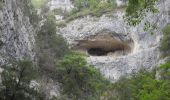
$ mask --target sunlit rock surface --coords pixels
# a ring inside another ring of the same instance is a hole
[[[34,40],[35,42],[34,35],[34,30],[32,26],[29,21],[29,19],[28,17],[24,15],[23,6],[23,4],[19,1],[21,0],[1,0],[0,17],[0,65],[2,65],[8,62],[9,62],[21,59],[29,59],[34,60],[34,56],[35,56],[33,48],[34,48]]]
[[[113,33],[115,33],[126,36],[131,38],[134,43],[134,45],[133,49],[128,55],[114,56],[94,56],[90,55],[87,59],[88,62],[93,65],[101,71],[103,75],[112,81],[116,81],[117,80],[122,76],[128,75],[138,71],[141,69],[144,69],[149,70],[155,68],[159,62],[160,58],[159,57],[160,53],[158,48],[159,46],[160,40],[162,36],[162,28],[168,23],[170,23],[170,13],[169,15],[170,7],[170,1],[168,0],[163,0],[161,1],[160,1],[158,5],[157,5],[160,11],[159,13],[152,15],[154,14],[148,14],[146,18],[143,20],[141,24],[135,27],[131,27],[125,24],[124,20],[123,19],[124,12],[118,10],[113,13],[112,16],[103,15],[102,17],[98,18],[88,16],[83,18],[76,19],[68,24],[65,28],[60,29],[60,34],[62,34],[68,41],[71,45],[73,45],[77,44],[77,40],[83,40],[87,38],[88,37],[93,36],[97,34],[103,30],[108,30],[112,32]],[[144,26],[144,22],[145,22],[148,21],[152,23],[156,23],[158,27],[158,29],[154,30],[154,34],[152,35],[151,36],[151,32],[146,32],[143,30]]]
[[[60,9],[68,11],[72,10],[74,7],[71,1],[69,0],[51,0],[48,4],[50,8],[50,10],[56,9]]]

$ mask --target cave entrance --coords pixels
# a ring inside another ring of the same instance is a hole
[[[73,46],[73,50],[82,52],[90,56],[120,56],[125,55],[131,52],[131,51],[133,47],[133,43],[134,45],[133,41],[124,39],[121,39],[124,37],[120,38],[115,36],[112,36],[107,34],[105,35],[101,34],[103,35],[92,36],[86,39],[80,40],[76,40],[76,44],[74,45]]]
[[[77,45],[73,47],[75,48],[73,49],[75,49],[82,52],[86,53],[87,55],[94,56],[107,56],[111,55],[116,56],[126,55],[126,54],[130,53],[131,49],[132,49],[130,45],[132,44],[129,44],[126,42],[119,41],[115,40],[111,40],[101,39],[99,40],[79,40]]]
[[[101,48],[91,48],[87,50],[88,54],[94,56],[103,56],[108,54],[108,52]]]

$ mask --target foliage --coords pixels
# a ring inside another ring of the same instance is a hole
[[[20,61],[20,62],[11,66],[7,66],[3,67],[5,68],[1,75],[2,82],[0,90],[0,99],[3,100],[32,100],[33,98],[37,100],[42,100],[39,96],[38,91],[34,88],[36,87],[30,87],[30,84],[31,80],[35,79],[37,75],[36,73],[36,69],[32,66],[31,62],[27,61]]]
[[[143,18],[144,20],[144,16],[145,17],[147,12],[151,12],[154,13],[158,12],[158,9],[156,9],[155,5],[158,0],[129,0],[127,9],[126,10],[125,20],[126,20],[129,25],[135,26],[140,23]]]
[[[35,9],[40,11],[39,14],[42,15],[46,15],[46,13],[48,13],[50,9],[49,7],[50,6],[46,4],[51,0],[31,0],[32,5],[34,8]]]
[[[57,33],[55,20],[54,16],[51,16],[51,15],[47,17],[46,20],[41,27],[36,37],[37,45],[38,50],[37,50],[39,61],[39,67],[40,65],[41,69],[52,70],[54,70],[50,68],[53,68],[55,64],[55,60],[57,60],[61,58],[69,51],[67,43],[61,35],[55,34]]]
[[[170,79],[170,62],[168,62],[166,63],[161,65],[160,67],[162,70],[161,77],[164,79]]]
[[[43,6],[45,4],[46,0],[31,0],[31,2],[35,8],[41,8],[41,6]]]
[[[164,32],[163,37],[161,41],[160,49],[162,52],[162,56],[165,57],[170,56],[170,24],[168,24],[168,25],[164,27],[163,32],[163,34]]]
[[[0,11],[2,9],[3,3],[5,1],[1,0],[0,1]]]
[[[63,85],[63,94],[67,94],[72,98],[75,100],[80,100],[78,99],[85,100],[99,100],[100,96],[107,87],[108,84],[109,86],[109,82],[104,78],[103,77],[98,70],[94,68],[94,67],[87,64],[85,57],[80,54],[76,53],[72,53],[70,54],[65,56],[59,63],[57,68],[57,72],[60,74],[61,78],[61,82]]]
[[[155,78],[155,74],[154,74],[150,72],[142,71],[137,74],[135,74],[130,78],[131,79],[125,78],[120,79],[117,83],[116,82],[114,88],[115,88],[119,95],[117,96],[119,100],[169,100],[170,98],[170,81],[168,80],[156,80]]]
[[[76,8],[72,10],[73,11],[69,14],[67,15],[66,13],[65,18],[66,22],[68,22],[77,18],[83,17],[89,15],[97,17],[99,17],[105,13],[112,12],[114,9],[116,5],[115,0],[107,0],[106,2],[102,2],[102,0],[75,0],[74,3],[74,4]]]
[[[170,34],[170,24],[169,24],[165,26],[163,30],[162,30],[164,34]]]
[[[56,26],[59,26],[57,27],[62,28],[66,26],[67,25],[65,21],[62,21],[56,24]]]
[[[77,8],[79,10],[86,9],[87,8],[94,9],[98,7],[100,7],[102,0],[75,0],[74,3],[74,4]],[[104,3],[110,4],[110,6],[113,4],[115,4],[115,0],[108,0]]]
[[[30,0],[19,0],[19,2],[20,2],[22,7],[20,7],[24,9],[22,10],[25,16],[29,17],[30,23],[35,27],[37,27],[39,20],[39,15],[38,17],[37,12],[33,6]]]

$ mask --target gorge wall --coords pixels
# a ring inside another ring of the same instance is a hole
[[[30,23],[28,16],[25,16],[24,7],[25,7],[24,2],[27,2],[24,0],[1,0],[0,3],[1,4],[0,11],[0,65],[2,65],[6,63],[14,60],[25,59],[34,60],[35,53],[34,52],[34,40],[35,42],[34,35],[34,30],[31,24]]]
[[[72,22],[68,23],[66,27],[60,29],[60,34],[62,34],[74,48],[75,46],[82,47],[86,47],[84,51],[88,53],[88,51],[87,46],[88,47],[93,48],[90,50],[101,52],[105,51],[102,46],[101,39],[104,39],[104,36],[100,38],[100,42],[99,43],[99,39],[93,38],[99,34],[104,34],[108,32],[112,35],[104,40],[106,40],[110,39],[108,38],[117,39],[119,42],[126,43],[126,44],[131,41],[133,45],[130,52],[127,53],[129,54],[122,54],[120,55],[121,50],[116,50],[118,46],[113,46],[113,50],[115,48],[114,52],[110,53],[106,55],[99,56],[93,55],[88,55],[87,61],[91,64],[93,65],[101,71],[105,77],[106,77],[111,80],[114,81],[118,80],[120,76],[126,76],[141,69],[144,69],[149,70],[154,68],[159,64],[160,58],[159,45],[162,35],[162,29],[166,24],[170,22],[170,16],[169,12],[170,8],[170,1],[168,0],[162,0],[157,4],[159,11],[160,12],[156,14],[152,14],[148,13],[146,18],[143,20],[141,24],[135,27],[131,27],[126,24],[123,19],[124,11],[117,9],[111,16],[105,15],[99,18],[89,16],[82,18],[76,19]],[[149,31],[144,31],[144,24],[146,21],[157,24],[158,28],[153,31],[154,32],[153,36]],[[108,41],[103,41],[103,44],[108,45]],[[116,45],[116,43],[110,42],[111,44],[109,45]],[[82,41],[87,41],[83,44]],[[118,56],[113,56],[116,55]]]
[[[73,50],[79,51],[88,55],[87,59],[88,63],[93,65],[100,70],[103,75],[107,78],[114,82],[114,81],[118,80],[121,76],[125,76],[144,68],[144,69],[149,70],[154,68],[161,62],[160,58],[159,45],[162,35],[162,29],[166,24],[170,23],[170,0],[161,0],[157,5],[160,11],[156,14],[148,14],[141,24],[135,27],[127,26],[123,19],[124,11],[118,9],[110,15],[104,15],[98,18],[97,17],[85,16],[81,18],[76,19],[68,23],[65,28],[60,28],[58,34],[60,34],[68,41],[71,46]],[[35,49],[34,51],[35,43],[35,31],[33,27],[30,23],[30,19],[24,13],[24,7],[23,0],[1,0],[0,3],[0,64],[1,66],[5,64],[14,60],[28,59],[35,60]],[[59,88],[58,84],[52,84],[54,80],[48,85],[42,80],[43,86],[47,88],[45,91],[49,90],[47,94],[54,95],[58,95]],[[143,30],[145,20],[153,23],[157,23],[158,29],[154,30],[154,34],[152,36],[150,33]],[[64,9],[71,9],[72,5],[69,0],[67,0],[64,2],[60,2],[57,0],[53,0],[52,4],[52,8],[57,5],[64,4],[60,6]],[[120,6],[122,0],[120,0]]]
[[[118,9],[111,14],[111,16],[105,15],[98,18],[96,17],[86,16],[83,18],[79,18],[67,24],[67,26],[63,28],[60,28],[59,34],[63,35],[71,46],[79,48],[78,50],[83,49],[83,53],[88,53],[87,61],[93,65],[97,68],[108,78],[113,81],[117,80],[121,76],[128,75],[141,69],[141,68],[150,69],[154,68],[158,64],[160,59],[159,56],[160,52],[159,51],[159,43],[162,36],[162,28],[168,23],[170,23],[170,0],[163,0],[158,3],[159,13],[155,14],[148,14],[147,16],[141,24],[135,27],[131,27],[126,24],[123,19],[124,11]],[[34,53],[35,38],[34,40],[35,31],[30,23],[29,18],[24,15],[23,3],[19,0],[1,0],[0,15],[0,66],[6,63],[14,60],[25,59],[31,59],[33,62],[35,59],[35,51]],[[154,30],[154,34],[152,36],[150,33],[143,30],[145,20],[152,23],[156,23],[158,25],[158,29]],[[99,56],[98,53],[105,53]],[[109,47],[111,43],[111,47]]]

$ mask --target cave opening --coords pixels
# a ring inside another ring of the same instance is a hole
[[[96,34],[98,35],[87,37],[89,38],[85,38],[80,40],[75,40],[75,43],[72,48],[73,50],[86,54],[90,56],[115,56],[113,57],[121,56],[129,54],[133,50],[134,46],[134,44],[133,40],[130,39],[132,38],[127,39],[123,36],[119,35],[113,36],[109,34]]]
[[[105,50],[101,48],[91,48],[87,50],[88,54],[94,56],[103,56],[108,54],[108,51]]]
[[[94,56],[110,56],[108,55],[118,56],[125,55],[131,52],[132,48],[131,49],[131,44],[128,44],[124,42],[121,42],[113,40],[96,40],[94,41],[89,40],[85,41],[79,41],[79,42],[75,47],[75,49],[81,52],[83,52],[87,54],[87,55]]]

